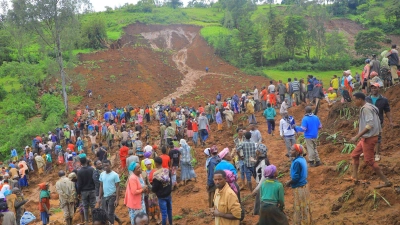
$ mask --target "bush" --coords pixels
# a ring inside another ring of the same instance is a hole
[[[7,114],[8,115],[13,114],[17,114],[21,115],[26,119],[27,119],[37,114],[36,106],[34,101],[31,99],[26,97],[25,93],[19,92],[15,93],[12,97],[10,96],[4,100],[3,105],[4,103],[4,110]]]
[[[65,110],[64,105],[60,97],[58,97],[54,95],[49,94],[45,94],[41,97],[40,101],[41,107],[40,112],[42,116],[42,120],[46,120],[50,115],[53,115],[61,118],[65,113]]]
[[[83,24],[81,29],[82,37],[84,41],[84,47],[96,49],[99,49],[105,47],[105,43],[107,39],[106,24],[104,19],[100,17],[96,17],[88,21]]]

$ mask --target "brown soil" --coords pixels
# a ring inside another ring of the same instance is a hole
[[[169,100],[170,95],[178,98],[178,104],[193,106],[214,100],[217,92],[221,91],[224,97],[231,96],[234,91],[251,89],[255,84],[259,87],[267,84],[268,80],[263,77],[250,76],[240,73],[237,68],[229,65],[213,54],[213,50],[199,35],[199,27],[182,25],[165,26],[136,24],[127,27],[125,31],[126,35],[109,50],[80,56],[81,64],[75,71],[90,79],[87,88],[93,90],[95,98],[84,98],[81,104],[72,107],[81,108],[86,105],[99,107],[106,102],[112,102],[119,106],[129,104],[142,106],[159,102],[165,102]],[[328,135],[341,131],[339,140],[349,140],[357,131],[353,127],[353,121],[358,118],[357,110],[347,119],[340,117],[340,110],[345,106],[335,106],[330,109],[323,101],[319,114],[323,124],[318,150],[324,165],[316,168],[309,168],[309,182],[311,194],[313,217],[317,224],[399,224],[400,218],[398,213],[400,198],[393,188],[382,189],[378,192],[390,202],[391,208],[380,197],[375,205],[371,195],[373,187],[379,183],[379,179],[370,168],[362,164],[360,171],[360,178],[367,179],[372,183],[366,186],[353,184],[343,180],[336,170],[337,163],[342,160],[351,160],[349,155],[340,153],[344,146],[325,139]],[[204,168],[205,160],[202,147],[195,148],[198,164],[195,169],[198,178],[196,183],[190,182],[173,192],[173,215],[184,217],[173,224],[213,224],[207,205],[207,194],[205,188],[206,172]],[[397,160],[400,156],[398,148],[399,127],[390,128],[386,119],[383,132],[382,160],[379,164],[387,176],[395,185],[399,185],[400,164]],[[285,156],[284,143],[278,136],[268,136],[265,121],[260,112],[256,114],[259,127],[268,148],[269,160],[285,175],[279,180],[284,182],[289,180],[289,170],[290,164]],[[56,172],[60,167],[48,176],[39,178],[35,173],[31,175],[30,188],[23,193],[31,200],[26,208],[37,215],[37,206],[38,196],[36,184],[48,179],[54,187],[57,178]],[[233,148],[233,132],[224,126],[224,132],[216,133],[216,124],[212,124],[209,145],[216,144],[219,150],[225,147]],[[242,194],[246,215],[244,224],[256,224],[257,217],[251,215],[254,199],[246,189]],[[393,118],[400,118],[399,88],[395,87],[388,90],[385,94],[390,100]],[[129,223],[127,208],[123,204],[123,189],[116,213],[124,221],[124,225]],[[293,195],[290,188],[285,188],[286,214],[291,222]],[[300,122],[303,116],[305,104],[290,109],[290,113]],[[159,137],[158,124],[153,121],[148,125],[155,140]],[[118,149],[114,146],[112,160],[114,168],[118,171],[120,163],[115,154]],[[58,213],[50,218],[57,224],[62,224],[62,213]],[[342,196],[349,188],[354,189],[346,202]],[[241,115],[236,115],[234,124],[238,126],[247,122],[240,122]],[[74,85],[75,94],[85,95],[79,91],[79,84]],[[114,74],[117,82],[110,82],[109,77]],[[211,71],[207,74],[203,71],[207,65]],[[57,201],[53,200],[52,207],[57,207]],[[76,214],[75,223],[80,218]]]

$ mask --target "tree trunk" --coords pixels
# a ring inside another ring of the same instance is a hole
[[[58,18],[56,13],[55,18],[55,26],[56,44],[56,48],[57,60],[59,65],[60,73],[62,81],[62,92],[64,100],[64,104],[66,116],[68,116],[68,98],[66,90],[66,77],[63,65],[63,61],[60,36],[61,30],[59,29]]]

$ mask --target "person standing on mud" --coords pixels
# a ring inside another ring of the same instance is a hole
[[[250,132],[246,132],[244,136],[246,140],[245,140],[240,144],[237,147],[237,151],[239,151],[241,156],[245,157],[244,158],[244,169],[247,180],[247,184],[251,192],[253,191],[252,187],[251,178],[255,171],[254,169],[256,156],[256,143],[251,141],[252,133]],[[254,161],[252,160],[250,159],[254,159]]]
[[[90,166],[87,163],[87,159],[85,158],[80,158],[80,160],[82,167],[77,173],[77,190],[78,198],[79,196],[82,200],[82,204],[84,209],[84,215],[85,225],[89,225],[89,207],[90,207],[92,211],[95,207],[96,202],[95,185],[93,179],[93,173],[94,169]]]
[[[291,180],[286,182],[285,186],[293,188],[294,199],[293,206],[294,209],[293,224],[296,225],[308,224],[307,225],[313,224],[311,212],[311,207],[310,196],[307,179],[308,173],[307,163],[303,156],[305,152],[303,146],[299,144],[296,144],[291,147],[290,154],[289,156],[293,158],[290,170],[290,174]]]
[[[259,92],[256,86],[254,86],[254,90],[251,94],[253,95],[253,98],[255,102],[254,107],[255,112],[261,111],[260,110],[260,100],[259,102],[260,97],[259,96]]]
[[[367,97],[366,98],[366,102],[367,102],[376,106],[379,110],[379,116],[381,127],[383,127],[384,115],[384,111],[389,121],[390,127],[393,127],[394,124],[392,118],[389,104],[388,99],[379,94],[379,91],[380,87],[379,83],[376,83],[371,85],[371,95]],[[376,145],[375,152],[375,161],[380,161],[380,157],[381,143],[382,134],[380,133],[378,137],[378,141]]]
[[[354,142],[361,138],[356,147],[353,151],[351,155],[353,160],[353,174],[351,178],[356,184],[359,183],[358,176],[359,158],[362,153],[364,154],[364,160],[366,164],[372,167],[374,171],[384,183],[379,185],[374,188],[378,189],[392,186],[392,184],[386,177],[374,159],[374,153],[375,145],[377,144],[379,135],[381,132],[381,122],[379,118],[379,109],[375,106],[367,102],[366,101],[366,97],[362,92],[353,94],[355,103],[357,107],[361,107],[360,111],[359,128],[359,133],[349,141]]]
[[[205,141],[207,140],[208,136],[208,132],[209,126],[208,119],[206,117],[204,111],[198,118],[198,126],[200,135],[200,139],[203,146],[205,146]]]
[[[75,194],[76,196],[75,184],[69,178],[65,176],[65,171],[61,170],[57,173],[60,178],[56,183],[56,188],[57,192],[59,195],[60,207],[63,211],[64,215],[64,218],[66,222],[66,225],[72,225],[72,221],[74,214]]]
[[[101,207],[107,212],[110,223],[112,225],[114,224],[114,221],[116,221],[120,224],[122,224],[118,217],[115,214],[115,209],[118,205],[120,189],[119,183],[120,181],[119,175],[111,169],[111,162],[108,160],[104,160],[103,165],[104,171],[100,175],[99,179],[100,183],[99,188],[99,197],[98,201],[101,202]]]
[[[322,125],[318,117],[312,113],[312,109],[309,105],[305,109],[306,113],[302,120],[301,126],[297,126],[296,128],[297,132],[304,132],[304,136],[306,143],[308,153],[308,157],[309,161],[311,167],[316,167],[321,165],[320,159],[319,156],[317,149],[317,141],[319,129],[321,129]]]

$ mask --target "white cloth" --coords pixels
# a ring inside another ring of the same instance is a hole
[[[255,88],[255,90],[253,92],[254,100],[259,100],[259,93],[257,88]]]
[[[152,146],[148,145],[147,144],[144,148],[144,152],[152,152],[153,150]]]

